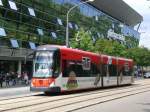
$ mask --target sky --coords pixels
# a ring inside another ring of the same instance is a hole
[[[150,50],[150,0],[123,0],[128,4],[135,10],[140,14],[143,16],[143,21],[140,27],[139,32],[141,32],[141,36],[139,46],[143,46],[149,48]]]

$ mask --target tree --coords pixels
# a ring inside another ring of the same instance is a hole
[[[96,52],[110,55],[115,56],[123,56],[124,57],[126,53],[126,47],[118,42],[114,41],[110,41],[105,39],[99,39],[96,43],[95,47],[96,51]]]
[[[128,49],[127,53],[127,57],[133,59],[135,63],[137,66],[141,66],[142,68],[142,76],[143,74],[143,67],[145,67],[150,66],[150,50],[149,50],[146,48],[142,48],[136,47],[138,48],[134,48]]]
[[[127,53],[127,57],[134,59],[134,60],[137,65],[144,66],[149,66],[150,64],[150,51],[146,48],[142,48],[136,47],[138,48],[134,48],[128,49]]]
[[[93,42],[89,33],[87,32],[89,31],[85,32],[82,28],[75,34],[75,38],[72,38],[70,42],[71,45],[69,45],[73,48],[76,48],[81,49],[87,51],[92,51],[93,53],[94,49]]]

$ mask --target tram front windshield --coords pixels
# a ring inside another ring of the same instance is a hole
[[[52,71],[53,66],[52,68],[53,62],[53,52],[47,51],[39,51],[37,52],[36,52],[34,64],[34,72],[33,77],[41,77],[45,78],[48,77],[52,77],[52,73],[53,69]]]

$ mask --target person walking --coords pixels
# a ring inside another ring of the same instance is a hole
[[[13,72],[11,73],[12,77],[12,85],[15,86],[16,84],[16,76],[15,72]]]
[[[29,83],[28,79],[29,81],[28,76],[27,72],[24,72],[24,80],[26,85],[30,84]]]
[[[4,74],[0,73],[0,85],[2,89],[3,85],[3,79],[4,81],[3,76],[3,75]]]
[[[6,73],[5,79],[6,83],[6,87],[9,87],[10,86],[9,81],[10,83],[10,74],[8,73]]]

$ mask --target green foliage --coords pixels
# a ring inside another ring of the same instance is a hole
[[[75,38],[72,38],[70,42],[71,43],[71,47],[74,48],[83,49],[81,50],[90,51],[94,51],[94,48],[93,43],[91,37],[89,33],[84,31],[82,28],[77,34],[76,32]]]
[[[140,66],[150,66],[150,50],[149,50],[145,48],[138,48],[140,47],[135,48],[127,49],[125,45],[119,43],[119,42],[111,40],[113,41],[111,41],[106,39],[102,39],[102,38],[97,39],[96,43],[94,44],[91,38],[91,35],[87,32],[85,32],[82,28],[78,33],[77,31],[75,38],[72,38],[71,41],[71,46],[72,48],[76,48],[81,49],[87,51],[95,52],[100,54],[104,54],[114,56],[121,57],[125,57],[133,59],[135,63],[136,64]]]
[[[129,44],[133,46],[130,47],[137,47],[139,43],[139,41],[138,40],[134,38],[129,36],[125,36],[125,39],[126,43],[131,43]]]
[[[127,53],[127,57],[130,58],[132,58],[135,62],[137,65],[142,66],[150,66],[150,50],[149,50],[145,48],[141,48],[137,47],[138,48],[134,48],[128,49]]]
[[[123,45],[115,41],[111,41],[104,39],[100,39],[96,42],[95,46],[96,52],[110,55],[115,56],[124,56],[126,53],[126,47]]]
[[[0,8],[1,13],[0,16],[3,17],[5,16],[10,19],[9,21],[3,18],[0,19],[0,25],[5,28],[11,29],[13,30],[7,30],[6,32],[8,36],[8,37],[13,38],[11,37],[19,39],[17,40],[29,41],[29,40],[37,43],[50,44],[64,44],[65,39],[60,36],[65,37],[65,32],[64,34],[66,23],[66,14],[69,8],[73,7],[75,5],[70,3],[60,4],[55,3],[54,0],[43,0],[45,1],[39,0],[15,0],[21,4],[16,3],[18,8],[19,13],[14,12],[16,11],[7,10],[7,11],[2,8]],[[75,29],[70,29],[69,32],[71,40],[71,47],[76,48],[82,49],[88,51],[96,52],[101,53],[118,56],[124,56],[126,55],[126,51],[125,46],[122,45],[117,42],[113,41],[109,41],[105,39],[98,38],[96,42],[97,43],[93,43],[91,36],[86,30],[90,30],[91,31],[93,36],[97,35],[98,32],[106,37],[109,29],[112,28],[112,21],[109,17],[104,14],[98,16],[98,20],[96,21],[94,15],[93,17],[87,16],[81,12],[80,7],[76,7],[69,16],[69,21],[78,25],[79,28],[83,28],[79,31],[78,36]],[[127,43],[131,43],[131,45],[136,46],[138,45],[138,40],[128,37],[126,37],[126,39]],[[50,31],[54,31],[55,32],[59,31],[60,34],[56,40],[54,39],[50,39]],[[31,17],[27,9],[28,7],[32,7],[35,11],[36,17]],[[36,31],[38,27],[42,28],[44,30],[44,34],[45,35],[40,38]],[[63,25],[61,26],[57,25],[56,20],[57,17],[61,19],[63,23]],[[117,33],[121,33],[121,30],[119,26],[119,23],[116,23],[116,29],[115,29]],[[8,6],[8,2],[7,0],[3,0],[4,6]],[[76,40],[76,35],[77,36],[81,39],[78,43]],[[20,5],[23,3],[25,5]]]
[[[71,47],[76,48],[83,49],[81,50],[91,51],[93,52],[106,54],[116,56],[124,56],[126,53],[126,47],[123,45],[115,41],[110,41],[106,39],[99,38],[95,43],[92,40],[91,35],[87,32],[86,32],[82,29],[77,33],[76,34],[75,38],[72,38],[71,41]]]

